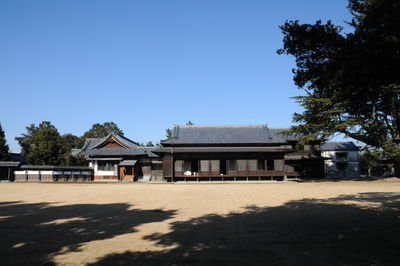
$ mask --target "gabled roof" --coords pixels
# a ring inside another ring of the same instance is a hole
[[[114,132],[109,133],[105,138],[90,139],[93,146],[89,147],[89,149],[95,149],[100,148],[108,143],[113,142],[115,142],[122,147],[126,148],[127,149],[134,149],[141,146],[139,144],[121,135]],[[83,150],[85,148],[85,144],[84,146]]]
[[[277,133],[285,129],[269,129],[267,125],[219,125],[215,126],[207,125],[175,125],[172,138],[160,142],[165,145],[166,144],[250,144],[273,143],[283,143],[288,140],[293,138],[277,135]]]
[[[322,145],[321,149],[327,151],[350,151],[359,150],[359,149],[354,143],[350,141],[351,142],[328,142]]]
[[[147,155],[150,157],[158,157],[150,151],[153,149],[146,147],[142,147],[137,143],[125,137],[114,132],[111,132],[109,135],[103,138],[87,138],[85,143],[80,153],[78,154],[85,155],[100,155],[114,156],[125,155]],[[113,145],[107,145],[111,143]]]
[[[10,156],[11,161],[20,162],[22,164],[26,164],[27,162],[26,158],[25,158],[19,153],[11,153]]]

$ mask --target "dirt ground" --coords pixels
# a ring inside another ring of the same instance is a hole
[[[0,265],[7,265],[400,265],[400,179],[391,178],[372,181],[242,183],[208,184],[75,183],[71,184],[55,183],[0,183]]]

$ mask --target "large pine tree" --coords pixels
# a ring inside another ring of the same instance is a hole
[[[302,24],[297,21],[289,21],[280,27],[284,35],[283,46],[277,53],[294,56],[297,68],[293,70],[295,84],[306,91],[306,96],[293,97],[306,109],[303,113],[295,113],[293,119],[298,125],[292,126],[289,133],[300,133],[304,135],[302,142],[316,138],[328,139],[336,133],[342,133],[350,137],[382,150],[394,161],[397,174],[400,174],[400,155],[398,151],[400,146],[400,2],[396,0],[349,0],[348,8],[354,18],[348,23],[355,31],[343,35],[342,27],[333,25],[329,20],[325,25],[320,20],[313,24]]]
[[[6,140],[4,131],[0,122],[0,161],[6,161],[10,159],[9,156],[10,156],[9,147]]]
[[[15,138],[19,143],[22,148],[22,155],[28,160],[29,164],[36,165],[59,165],[63,164],[63,158],[64,152],[62,139],[57,129],[49,121],[44,121],[37,127],[33,124],[26,128],[27,130],[27,134],[22,134],[22,137],[17,137]]]

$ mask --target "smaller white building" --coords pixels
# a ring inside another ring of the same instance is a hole
[[[328,142],[321,146],[321,156],[325,157],[330,158],[325,161],[325,178],[353,178],[360,177],[359,164],[359,150],[357,146],[352,142]]]

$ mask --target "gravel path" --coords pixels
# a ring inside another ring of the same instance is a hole
[[[74,184],[50,183],[0,183],[0,265],[230,265],[399,265],[400,255],[400,179],[392,178],[375,181],[310,182],[298,183],[284,182],[262,183],[203,184],[79,183]]]

